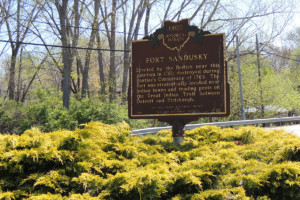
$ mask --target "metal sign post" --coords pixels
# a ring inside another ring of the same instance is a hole
[[[242,119],[244,120],[246,119],[245,114],[245,112],[243,102],[243,95],[242,84],[241,77],[240,62],[239,47],[239,42],[238,35],[236,35],[236,43],[237,59],[238,72],[239,82],[240,98],[241,105]]]

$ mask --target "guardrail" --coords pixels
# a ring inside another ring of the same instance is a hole
[[[300,122],[300,116],[295,116],[297,117],[293,117],[273,118],[263,119],[243,120],[236,121],[218,122],[207,123],[195,124],[188,124],[185,126],[185,130],[193,129],[207,125],[213,125],[221,127],[225,127],[236,126],[245,125],[264,124],[278,123],[287,122]],[[170,126],[167,126],[163,127],[157,127],[141,129],[133,130],[131,136],[145,135],[150,134],[156,133],[161,130],[169,129],[173,128]]]

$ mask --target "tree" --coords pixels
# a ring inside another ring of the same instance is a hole
[[[242,39],[241,42],[243,43],[253,37],[265,27],[270,21],[269,29],[265,29],[266,34],[260,38],[264,39],[259,42],[268,44],[281,33],[288,21],[293,8],[293,0],[286,2],[281,1],[274,4],[274,2],[253,0],[248,3],[241,1],[236,1],[233,3],[216,0],[210,1],[204,0],[199,2],[194,0],[170,1],[140,1],[136,7],[136,1],[132,0],[132,6],[123,7],[123,24],[127,24],[124,27],[124,49],[128,51],[130,50],[131,37],[137,39],[137,31],[132,36],[131,27],[136,26],[133,30],[138,30],[140,25],[143,21],[135,20],[141,16],[144,20],[144,33],[149,34],[149,19],[155,19],[155,23],[159,25],[166,20],[179,20],[183,18],[189,18],[191,24],[198,24],[201,29],[209,30],[212,32],[225,32],[227,37],[226,48],[229,48],[233,43],[235,37],[238,33]],[[124,54],[124,68],[123,75],[122,94],[127,90],[127,79],[129,66],[130,54],[126,52]],[[249,45],[247,52],[243,52],[244,55],[251,54],[254,50],[254,45]],[[236,55],[230,54],[234,57],[229,57],[229,59],[234,59]],[[242,4],[245,9],[238,9]],[[153,21],[152,24],[152,32],[157,26],[153,27]],[[156,12],[150,12],[155,8]],[[131,12],[129,12],[129,8],[132,8]],[[237,10],[241,10],[241,12],[236,12]]]
[[[104,71],[103,56],[102,51],[100,50],[98,50],[97,53],[98,69],[99,73],[100,89],[100,93],[101,95],[105,95],[106,93],[106,87]],[[101,44],[101,40],[99,31],[98,30],[96,34],[97,48],[100,49],[101,49],[102,45]],[[98,27],[99,29],[99,26]]]
[[[132,6],[123,6],[122,8],[123,16],[124,29],[124,34],[123,43],[125,52],[124,53],[124,61],[122,89],[122,94],[125,94],[127,90],[128,81],[128,77],[130,64],[130,48],[131,42],[134,38],[136,40],[139,33],[139,30],[146,8],[147,10],[144,29],[145,29],[145,34],[148,34],[148,26],[151,6],[157,1],[155,0],[151,2],[148,0],[143,0],[138,3],[138,2],[134,0]],[[129,20],[126,19],[129,18]]]
[[[18,97],[21,102],[25,102],[26,95],[27,95],[30,88],[33,83],[33,82],[36,78],[38,75],[38,73],[41,69],[45,62],[48,57],[48,55],[45,55],[42,59],[38,64],[35,63],[31,55],[29,53],[29,58],[31,62],[31,64],[34,68],[34,73],[30,79],[26,87],[24,84],[24,89],[22,95],[20,93],[20,96]],[[42,86],[42,84],[40,81],[40,85]]]
[[[286,113],[290,110],[295,110],[300,107],[299,97],[300,99],[300,94],[294,86],[293,80],[291,79],[290,68],[283,68],[279,70],[272,67],[270,58],[261,56],[261,85],[258,84],[258,78],[256,55],[248,55],[242,57],[241,63],[242,81],[244,101],[244,106],[246,111],[247,119],[266,117],[276,117],[281,111]],[[229,72],[229,80],[231,84],[231,114],[229,118],[231,120],[240,119],[240,107],[239,90],[237,70],[235,63],[230,63],[235,66]],[[261,105],[264,105],[265,111],[263,117],[261,113]],[[261,89],[263,90],[262,97],[260,99],[261,94]]]
[[[83,4],[78,4],[81,2],[78,0],[71,1],[67,0],[58,1],[60,0],[56,0],[53,2],[46,2],[43,10],[44,18],[48,22],[50,30],[52,30],[52,34],[56,36],[60,40],[62,47],[62,52],[61,50],[62,57],[63,69],[61,70],[63,79],[62,80],[63,101],[63,105],[67,108],[69,108],[70,104],[71,82],[72,80],[71,78],[72,66],[74,58],[77,53],[76,49],[80,35],[79,30],[79,25],[82,15]],[[42,36],[38,37],[45,43],[45,42]],[[59,61],[55,61],[56,65],[58,65]]]
[[[290,67],[298,63],[291,63],[270,57],[268,46],[276,48],[271,42],[281,33],[293,11],[295,0],[279,1],[260,1],[256,0],[246,1],[239,0],[235,2],[215,0],[182,0],[178,1],[154,0],[111,0],[103,1],[89,0],[85,1],[77,0],[25,1],[31,3],[26,4],[24,0],[15,0],[11,1],[3,0],[0,4],[0,18],[1,38],[6,37],[3,31],[8,32],[7,37],[12,50],[11,54],[9,95],[20,96],[22,89],[22,73],[26,73],[23,63],[24,59],[20,54],[22,42],[28,42],[27,37],[35,35],[44,46],[48,53],[49,58],[43,63],[53,67],[49,72],[53,74],[56,82],[55,87],[60,88],[62,84],[64,106],[69,107],[69,100],[72,92],[80,99],[89,95],[93,88],[98,88],[98,84],[94,87],[90,84],[97,78],[100,85],[99,93],[104,94],[109,91],[110,100],[115,99],[116,92],[120,90],[122,94],[126,94],[130,64],[130,41],[140,39],[145,35],[151,34],[161,25],[164,20],[178,20],[189,17],[191,24],[214,33],[225,32],[227,53],[230,66],[235,66],[230,62],[235,60],[235,53],[232,53],[234,38],[238,33],[243,49],[241,55],[247,56],[255,52],[254,36],[258,33],[261,46],[261,53],[269,55],[267,59],[272,58],[272,66],[284,65]],[[16,70],[17,66],[14,62],[16,58],[20,60],[19,65],[20,71]],[[29,46],[24,45],[25,51],[30,51]],[[95,72],[97,70],[96,76],[91,76],[91,72]],[[115,50],[125,50],[122,54]],[[15,83],[17,76],[20,83]],[[108,54],[102,49],[110,50]],[[291,52],[287,52],[286,56],[289,57]],[[40,57],[39,61],[43,61],[43,56]],[[27,36],[23,41],[23,35]],[[296,52],[291,58],[295,58]],[[277,52],[271,51],[272,55]],[[9,35],[13,38],[9,40]],[[277,53],[281,53],[280,48]],[[41,68],[40,72],[45,69]],[[16,88],[14,92],[12,88]]]
[[[109,78],[109,92],[110,100],[111,102],[114,98],[115,99],[117,84],[116,86],[116,81],[117,73],[116,75],[115,56],[115,51],[116,43],[115,45],[116,35],[116,26],[117,4],[117,0],[112,0],[111,8],[110,21],[110,29],[109,27],[108,20],[104,21],[104,23],[106,31],[106,35],[108,40],[110,51],[110,59]],[[103,19],[108,18],[107,1],[104,1],[104,5],[100,5],[101,13]]]
[[[289,77],[294,84],[294,86],[299,93],[300,93],[300,76],[299,78],[300,70],[300,27],[295,30],[296,34],[294,34],[290,35],[290,37],[295,44],[295,46],[294,50],[291,55],[290,60],[290,75]]]
[[[70,104],[70,81],[71,67],[72,63],[71,61],[72,57],[72,53],[68,47],[70,47],[70,43],[68,42],[67,27],[67,16],[68,0],[62,0],[62,4],[57,0],[55,0],[55,5],[57,9],[59,15],[60,25],[60,29],[61,41],[64,48],[62,49],[63,65],[64,63],[63,74],[63,105],[67,108],[69,108]],[[79,2],[77,1],[75,0],[75,2]]]
[[[94,18],[92,24],[92,29],[90,37],[88,44],[88,49],[85,56],[85,63],[82,75],[83,75],[82,82],[82,90],[81,94],[82,98],[85,97],[88,90],[89,67],[91,58],[91,50],[89,50],[90,49],[94,46],[94,43],[98,27],[99,27],[98,23],[99,19],[99,13],[100,3],[98,0],[94,0],[94,13],[95,11]]]
[[[28,35],[30,28],[38,16],[41,10],[38,4],[29,4],[25,1],[21,0],[15,0],[9,1],[5,0],[0,4],[2,13],[5,21],[8,38],[10,44],[11,50],[11,61],[9,71],[8,94],[10,100],[14,100],[15,96],[15,76],[17,57],[22,44]]]

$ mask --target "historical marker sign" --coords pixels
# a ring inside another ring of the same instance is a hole
[[[189,26],[188,20],[183,20],[178,22],[165,21],[162,29],[157,30],[155,34],[147,40],[135,41],[132,42],[132,60],[130,72],[129,101],[129,118],[157,118],[162,120],[169,119],[194,119],[198,117],[211,116],[225,116],[229,114],[229,87],[227,81],[227,68],[225,60],[225,34],[207,34],[193,26]]]

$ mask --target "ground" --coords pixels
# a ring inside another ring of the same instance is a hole
[[[288,132],[294,133],[295,134],[299,136],[300,136],[300,124],[295,124],[297,125],[293,125],[285,126],[277,127],[274,129],[283,129],[287,131]]]

